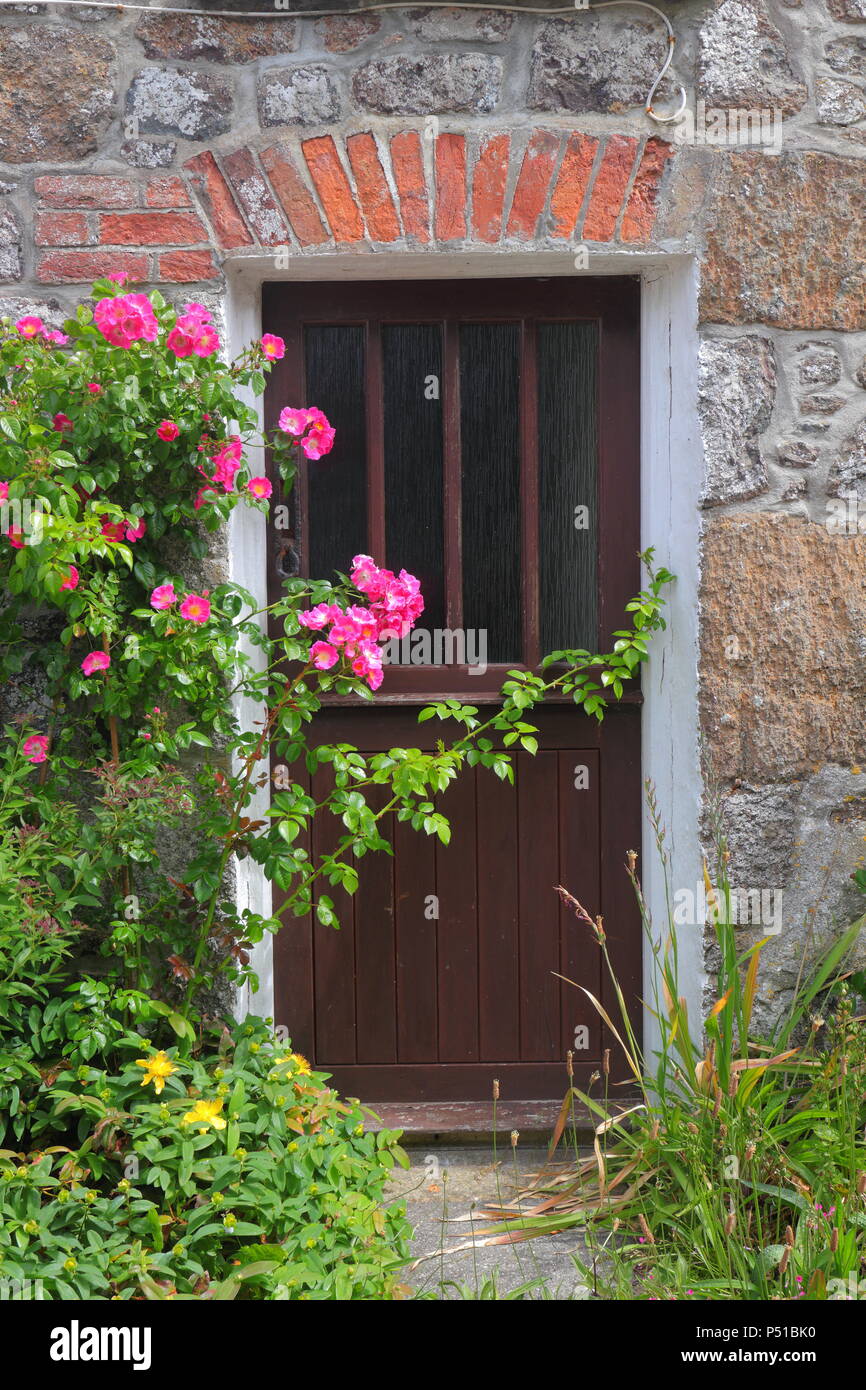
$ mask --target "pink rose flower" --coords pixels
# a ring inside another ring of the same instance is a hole
[[[105,670],[110,666],[110,657],[105,651],[97,650],[88,654],[81,663],[81,668],[85,675],[89,676],[94,673]]]
[[[87,384],[88,391],[93,395],[98,395],[102,393],[103,388],[99,383],[91,382]]]
[[[53,429],[61,433],[67,433],[73,431],[73,424],[69,417],[61,412],[59,412],[53,417],[52,424]]]
[[[272,493],[272,483],[265,477],[256,477],[249,480],[247,487],[248,491],[255,497],[259,499],[266,499],[270,497]]]
[[[157,610],[163,610],[171,607],[178,599],[171,582],[155,587],[150,596],[150,603],[153,608]]]
[[[299,623],[311,630],[320,630],[343,615],[338,605],[321,603],[308,610],[298,612]]]
[[[335,647],[321,640],[314,643],[310,649],[310,653],[314,666],[321,670],[331,669],[339,659],[339,654]]]
[[[125,537],[129,542],[134,542],[143,537],[146,532],[147,528],[145,520],[142,518],[137,520],[137,525],[133,525],[127,524],[125,528]]]
[[[76,589],[79,583],[79,573],[77,569],[74,565],[70,565],[68,569],[68,575],[63,581],[60,587],[61,591],[72,590]]]
[[[188,305],[185,313],[178,318],[166,341],[166,347],[178,357],[184,358],[193,354],[203,357],[210,355],[219,348],[219,338],[212,324],[206,321],[205,315],[209,316],[208,311],[199,305]]]
[[[0,481],[0,502],[6,501],[8,499],[9,491],[9,484],[4,481]]]
[[[65,346],[69,341],[68,336],[58,330],[50,330],[45,332],[44,336],[47,341],[56,346]]]
[[[104,516],[100,518],[101,523],[101,533],[109,542],[113,543],[120,542],[124,537],[125,523],[121,521],[119,522],[113,522]]]
[[[42,319],[36,316],[25,316],[18,320],[15,325],[17,331],[22,337],[31,339],[41,335],[44,331],[44,325]]]
[[[94,309],[94,322],[107,341],[116,347],[127,348],[136,340],[154,341],[158,333],[158,326],[153,307],[148,297],[142,294],[130,294],[123,296],[106,298],[98,302]]]
[[[8,527],[7,538],[12,547],[19,550],[24,548],[23,530],[14,523]]]
[[[49,743],[48,737],[43,735],[32,735],[25,740],[22,750],[24,758],[35,764],[46,762]]]
[[[170,420],[163,420],[157,428],[156,432],[159,438],[166,442],[170,442],[176,439],[180,432],[176,423]]]
[[[327,454],[332,450],[336,432],[333,427],[318,428],[306,436],[300,444],[307,459],[316,460]]]
[[[210,604],[206,597],[191,594],[182,602],[180,609],[181,618],[200,624],[206,622],[210,616]]]
[[[281,337],[271,334],[264,334],[261,340],[261,347],[266,357],[272,360],[279,360],[283,358],[285,354],[285,345],[284,341]]]
[[[300,436],[306,427],[308,412],[304,409],[284,408],[280,414],[277,427],[282,431],[294,437]]]
[[[129,272],[110,272],[106,278],[110,281],[117,284],[122,287],[130,278]]]

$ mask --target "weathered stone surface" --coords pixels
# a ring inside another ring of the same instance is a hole
[[[857,384],[866,390],[866,355],[864,358],[856,369],[854,375]]]
[[[834,40],[825,47],[825,60],[834,71],[853,76],[866,76],[866,38],[858,35]]]
[[[762,986],[755,1001],[754,1024],[757,1030],[769,1030],[788,1004],[801,976],[805,959],[807,972],[818,957],[862,911],[862,899],[848,876],[863,863],[863,838],[866,833],[866,777],[858,767],[829,766],[789,784],[742,784],[721,799],[721,817],[731,856],[729,871],[733,886],[775,890],[776,921],[781,929],[769,939],[762,952]],[[850,965],[862,969],[866,945],[865,933],[855,948]],[[742,930],[742,949],[766,934],[761,927]]]
[[[667,53],[667,44],[656,22],[618,16],[606,15],[596,19],[581,15],[572,20],[553,20],[541,29],[532,52],[527,104],[533,110],[575,112],[619,112],[643,105]],[[656,94],[660,103],[672,92],[666,81]]]
[[[840,380],[842,370],[841,361],[837,352],[831,343],[811,342],[802,345],[798,350],[801,355],[798,364],[798,374],[801,384],[826,386],[834,384]]]
[[[795,468],[808,468],[816,461],[819,455],[818,449],[811,445],[802,441],[792,440],[779,440],[777,447],[777,454],[778,462],[785,466]]]
[[[866,21],[866,0],[827,0],[829,10],[833,17],[839,21],[848,23],[862,21]]]
[[[861,89],[851,83],[834,78],[819,78],[816,87],[816,107],[820,124],[844,126],[851,125],[862,119],[866,112],[866,102]]]
[[[232,84],[227,79],[203,72],[188,72],[167,68],[154,67],[139,71],[134,78],[127,93],[126,116],[136,122],[139,134],[175,135],[194,140],[207,140],[231,128],[233,93]]]
[[[466,41],[496,43],[504,41],[511,31],[514,15],[505,13],[482,9],[475,11],[456,9],[420,9],[408,11],[407,16],[411,30],[421,38],[428,41]]]
[[[859,330],[866,326],[866,267],[861,250],[866,242],[866,203],[861,162],[815,153],[786,153],[775,157],[738,151],[725,161],[724,173],[715,186],[708,216],[707,252],[701,280],[701,319],[718,323],[768,323],[787,328]]]
[[[341,107],[339,95],[326,66],[313,64],[289,68],[268,70],[260,78],[258,84],[258,103],[260,123],[266,127],[281,125],[322,125],[339,118]]]
[[[11,318],[13,321],[26,316],[40,317],[49,328],[60,328],[67,314],[56,299],[45,300],[32,298],[28,296],[0,296],[0,318]]]
[[[19,229],[13,213],[7,208],[1,208],[0,213],[0,281],[8,282],[20,279],[22,270],[22,256]]]
[[[866,417],[842,445],[839,455],[832,463],[827,486],[828,493],[833,496],[855,493],[860,500],[866,499]]]
[[[297,43],[297,26],[295,20],[285,17],[276,17],[272,20],[233,19],[180,13],[144,15],[134,33],[143,44],[147,58],[209,61],[224,64],[242,64],[261,58],[293,52]]]
[[[701,716],[704,739],[713,752],[716,776],[724,780],[740,778],[750,782],[771,782],[798,776],[821,763],[858,764],[866,755],[866,720],[862,717],[866,692],[866,590],[861,579],[866,565],[866,536],[833,535],[826,527],[788,514],[767,512],[716,518],[708,524],[703,540],[701,668]],[[737,660],[725,655],[737,650]]]
[[[315,26],[317,34],[322,38],[325,47],[329,52],[344,53],[355,49],[379,32],[381,25],[381,19],[377,14],[366,15],[328,16],[318,20]]]
[[[814,393],[808,396],[802,397],[800,401],[800,411],[804,414],[832,415],[847,404],[844,396],[821,393]]]
[[[417,59],[402,55],[367,63],[354,74],[352,82],[353,97],[360,108],[382,114],[428,114],[463,111],[484,114],[494,111],[499,95],[502,77],[502,61],[491,55],[462,54],[426,55]]]
[[[768,484],[766,465],[758,444],[758,436],[769,424],[776,391],[776,371],[772,344],[764,337],[748,336],[733,340],[709,338],[701,343],[699,355],[699,410],[706,468],[706,481],[702,500],[705,507],[747,499],[766,491]]]
[[[0,87],[0,161],[18,164],[34,161],[68,162],[79,159],[96,149],[98,139],[110,121],[116,99],[109,72],[116,53],[112,44],[79,31],[38,24],[25,28],[0,28],[0,70],[8,75]]]
[[[794,72],[784,40],[760,0],[724,0],[711,13],[701,29],[698,68],[698,93],[709,107],[720,108],[775,109],[789,116],[800,110],[807,99],[807,88]]]
[[[173,141],[130,140],[123,143],[120,150],[121,155],[130,166],[140,168],[161,168],[168,167],[174,162],[177,146]]]

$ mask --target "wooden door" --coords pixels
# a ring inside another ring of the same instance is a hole
[[[494,701],[507,671],[562,647],[604,648],[639,586],[638,282],[611,278],[266,285],[263,327],[284,337],[288,348],[267,389],[270,424],[284,405],[317,405],[337,428],[336,446],[327,458],[304,466],[290,510],[290,528],[269,537],[274,597],[284,572],[327,576],[361,553],[419,576],[426,603],[419,646],[396,653],[373,707],[336,701],[321,714],[319,736],[372,752],[402,744],[430,748],[455,727],[416,721],[419,706],[453,694],[480,706]],[[509,1099],[554,1099],[563,1094],[565,1053],[574,1050],[575,1076],[584,1085],[609,1046],[615,1075],[623,1075],[615,1044],[586,996],[559,976],[584,985],[615,1015],[615,1003],[595,939],[561,905],[553,889],[561,882],[604,919],[610,951],[627,998],[638,1001],[642,933],[623,865],[640,838],[640,693],[628,690],[600,726],[567,703],[551,703],[531,716],[540,729],[540,751],[515,755],[515,785],[500,782],[487,768],[467,771],[441,800],[453,830],[449,846],[392,822],[382,830],[395,852],[362,859],[358,895],[336,894],[340,931],[291,918],[275,941],[276,1011],[297,1048],[333,1075],[339,1088],[366,1101],[469,1101],[489,1098],[494,1076]],[[314,828],[312,852],[327,848],[338,832],[326,823]]]

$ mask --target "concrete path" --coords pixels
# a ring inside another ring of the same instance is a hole
[[[543,1166],[547,1155],[543,1149],[516,1150],[516,1161],[507,1142],[494,1165],[491,1147],[409,1148],[410,1170],[398,1170],[389,1187],[389,1199],[405,1201],[408,1218],[415,1232],[412,1248],[415,1259],[432,1255],[407,1272],[404,1281],[419,1292],[433,1292],[440,1298],[480,1297],[481,1286],[495,1274],[500,1295],[535,1281],[540,1281],[522,1295],[527,1299],[569,1300],[588,1296],[583,1279],[572,1258],[572,1252],[584,1250],[582,1233],[578,1227],[556,1236],[542,1237],[515,1245],[488,1246],[441,1255],[436,1253],[469,1242],[473,1230],[488,1224],[475,1215],[487,1200],[511,1201],[520,1182]],[[448,1284],[470,1287],[465,1295]],[[473,1214],[473,1221],[457,1219]]]

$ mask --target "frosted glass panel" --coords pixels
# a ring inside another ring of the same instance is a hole
[[[520,433],[519,429],[520,327],[515,323],[463,324],[460,328],[460,378],[462,483],[463,627],[487,630],[487,661],[493,663],[521,660]]]
[[[426,607],[419,624],[427,628],[445,627],[443,507],[443,456],[441,388],[442,370],[442,334],[441,325],[411,324],[382,326],[386,543],[386,564],[397,573],[403,567],[420,579]]]
[[[309,552],[309,574],[316,578],[331,578],[335,569],[347,574],[353,555],[367,551],[366,446],[366,418],[364,381],[365,337],[364,327],[348,325],[308,325],[305,329],[306,400],[294,403],[321,408],[337,431],[331,454],[308,464]]]
[[[597,639],[597,553],[598,549],[596,363],[597,357],[597,325],[585,322],[539,324],[538,335],[539,550],[542,652],[579,647],[594,649]]]

